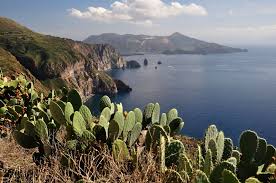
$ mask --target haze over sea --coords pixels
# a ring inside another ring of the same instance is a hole
[[[161,111],[165,112],[174,107],[179,110],[179,115],[184,119],[185,125],[182,131],[183,134],[199,138],[203,137],[203,133],[210,123],[216,124],[218,128],[224,131],[226,136],[232,137],[236,144],[240,134],[243,130],[250,129],[255,130],[260,136],[264,137],[271,143],[276,144],[276,135],[275,131],[276,125],[276,48],[249,48],[249,52],[245,53],[206,55],[141,55],[125,57],[126,60],[137,60],[142,66],[140,69],[130,69],[113,71],[111,75],[115,78],[123,80],[133,88],[133,91],[127,94],[120,94],[112,99],[116,102],[122,102],[126,110],[130,110],[136,107],[143,108],[148,102],[159,102],[161,106]],[[143,66],[144,57],[149,60],[149,66]],[[158,60],[162,61],[162,65],[157,65]]]

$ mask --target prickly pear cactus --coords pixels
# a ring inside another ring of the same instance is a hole
[[[166,149],[166,166],[169,167],[173,165],[173,164],[178,165],[179,161],[179,157],[181,153],[185,153],[185,148],[182,142],[178,140],[172,140],[171,142],[167,144]]]
[[[172,120],[178,117],[178,113],[177,109],[174,108],[170,110],[167,114],[167,125],[169,125]]]
[[[226,161],[219,163],[213,170],[211,174],[210,175],[210,182],[213,183],[221,183],[223,180],[223,172],[224,170],[228,170],[232,172],[233,174],[236,170],[235,171],[235,166],[233,164]]]
[[[119,134],[120,130],[119,125],[117,122],[118,121],[112,120],[111,120],[109,124],[108,131],[108,136],[109,138],[112,142],[119,138]]]
[[[159,123],[160,113],[160,107],[159,103],[156,103],[154,106],[152,113],[151,123],[153,124],[158,123]]]
[[[210,182],[206,174],[200,170],[196,170],[195,177],[195,181],[193,182],[198,183],[210,183]]]
[[[135,124],[135,113],[132,111],[130,111],[127,115],[125,121],[124,121],[123,136],[124,141],[126,142],[126,141],[128,137],[129,132],[132,130]]]
[[[144,117],[142,124],[144,129],[148,124],[149,124],[151,123],[152,115],[154,108],[155,105],[153,103],[149,103],[145,108],[143,114],[143,119]]]
[[[123,141],[119,139],[118,139],[114,141],[112,147],[112,152],[115,160],[120,161],[128,160],[129,158],[129,152],[127,146],[124,141]]]
[[[111,118],[111,112],[110,108],[106,107],[102,110],[101,115],[104,116],[107,121],[109,121]]]
[[[63,110],[61,108],[56,102],[52,101],[51,100],[50,106],[49,106],[51,114],[55,121],[61,125],[65,125],[66,123],[66,121]]]
[[[232,156],[233,147],[233,143],[232,139],[228,138],[225,138],[224,141],[224,149],[222,159],[225,160],[226,160]]]
[[[238,179],[235,174],[228,170],[224,170],[223,173],[222,177],[223,175],[222,183],[240,183]]]
[[[76,136],[77,135],[79,137],[80,137],[84,134],[83,133],[86,129],[86,125],[85,121],[82,116],[80,112],[76,111],[74,114],[73,119],[73,130]]]
[[[160,125],[164,127],[165,125],[166,127],[167,121],[167,117],[166,113],[162,113],[160,121]]]
[[[169,126],[171,131],[171,135],[173,135],[180,132],[184,125],[184,123],[182,119],[183,118],[178,117],[174,119],[170,122]]]
[[[112,103],[109,97],[105,95],[106,96],[103,96],[100,100],[99,104],[100,110],[101,111],[105,108],[107,107],[111,109],[111,105]]]
[[[242,155],[242,160],[247,162],[251,162],[254,158],[258,145],[258,137],[256,133],[252,131],[248,130],[249,131],[245,131],[241,134],[240,141],[240,148]]]
[[[68,102],[70,102],[73,106],[75,111],[78,111],[82,105],[82,101],[81,97],[78,92],[78,91],[74,89],[70,91],[69,90],[68,97]]]
[[[207,153],[205,158],[205,162],[203,168],[204,173],[208,176],[206,177],[209,177],[213,169],[212,153],[210,149],[207,151]]]
[[[83,105],[79,108],[79,111],[84,119],[87,125],[88,123],[89,125],[90,120],[91,122],[92,116],[91,111],[90,110],[87,106]]]
[[[142,128],[142,124],[140,123],[136,123],[130,133],[130,137],[128,143],[129,141],[128,146],[131,147],[136,142],[140,135]]]
[[[143,113],[142,112],[139,108],[135,108],[134,110],[135,116],[135,122],[137,123],[141,123],[142,125],[143,117]]]

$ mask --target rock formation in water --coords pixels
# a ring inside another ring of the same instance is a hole
[[[140,63],[134,60],[129,60],[131,61],[126,61],[126,68],[132,69],[136,68],[140,68],[142,66],[139,64]]]

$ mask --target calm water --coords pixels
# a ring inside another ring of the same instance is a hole
[[[162,112],[166,112],[171,108],[177,108],[180,116],[184,119],[185,123],[182,133],[191,136],[202,138],[204,131],[210,123],[216,124],[218,128],[223,130],[226,136],[231,137],[236,143],[241,132],[246,129],[251,129],[257,131],[259,135],[266,138],[268,142],[276,145],[276,49],[271,48],[263,49],[251,48],[248,53],[240,53],[220,55],[175,55],[171,56],[159,55],[149,55],[125,57],[128,60],[134,59],[143,64],[143,59],[148,58],[149,62],[149,66],[143,66],[139,69],[125,70],[126,71],[119,70],[111,73],[113,77],[123,80],[133,88],[132,93],[116,96],[113,100],[117,102],[122,102],[126,110],[130,110],[136,107],[142,108],[149,102],[160,102]],[[155,67],[158,60],[162,61],[162,65],[158,65],[156,70]]]

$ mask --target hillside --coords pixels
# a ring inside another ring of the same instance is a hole
[[[120,53],[125,54],[153,53],[174,54],[211,54],[224,53],[243,52],[248,50],[225,46],[214,43],[210,43],[196,39],[183,35],[179,33],[175,33],[169,36],[158,36],[138,35],[134,35],[130,34],[122,35],[110,33],[98,35],[93,35],[84,40],[84,42],[94,44],[109,44],[115,47]]]
[[[25,69],[30,71],[31,74],[49,88],[55,88],[65,86],[70,88],[74,87],[80,92],[83,97],[87,97],[95,93],[117,93],[117,88],[115,82],[103,71],[115,68],[122,68],[125,63],[122,57],[109,45],[102,44],[96,45],[90,45],[68,39],[61,38],[40,34],[32,31],[25,27],[20,25],[12,20],[6,18],[0,17],[0,48],[4,49],[14,56]],[[11,67],[10,63],[9,63],[1,67]],[[10,70],[5,68],[2,70]],[[3,57],[2,53],[0,56]]]

